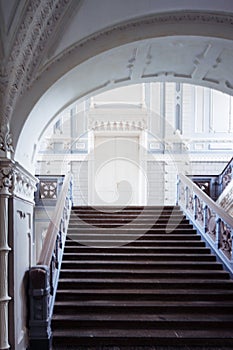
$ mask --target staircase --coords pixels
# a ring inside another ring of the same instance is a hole
[[[169,206],[165,207],[128,207],[122,210],[111,208],[74,207],[71,216],[54,309],[53,324],[53,349],[118,349],[197,349],[233,349],[233,282],[202,241],[199,236],[177,207]]]

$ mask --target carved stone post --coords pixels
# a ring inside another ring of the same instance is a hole
[[[7,166],[0,169],[0,264],[1,268],[0,273],[0,349],[7,349],[10,347],[8,339],[8,304],[11,299],[8,294],[8,254],[11,249],[8,245],[8,202],[10,195],[9,189],[12,185],[12,168]]]
[[[47,350],[51,349],[52,336],[51,327],[51,321],[49,313],[50,284],[50,274],[49,267],[40,265],[31,268],[29,273],[30,273],[29,279],[30,283],[29,287],[30,303],[30,329],[29,333],[30,341],[30,348],[36,350],[42,349]]]
[[[16,308],[17,302],[22,302],[26,311],[26,303],[19,291],[19,285],[21,285],[25,276],[23,269],[28,270],[30,262],[29,252],[32,246],[25,246],[25,259],[20,260],[19,241],[26,242],[32,229],[33,205],[35,186],[37,179],[30,174],[17,163],[10,159],[1,157],[2,153],[0,151],[0,350],[11,348],[16,348],[16,343],[22,339],[22,344],[27,338],[25,329],[26,321],[22,310]],[[19,324],[24,333],[20,339],[18,335]],[[8,255],[11,250],[9,246],[9,241],[12,248],[13,252],[9,257]],[[16,325],[15,321],[18,317],[20,321]],[[6,151],[6,149],[3,150],[2,144],[0,144],[1,151]],[[9,290],[12,297],[8,296]],[[10,260],[10,270],[8,266]],[[11,311],[9,314],[9,308]]]

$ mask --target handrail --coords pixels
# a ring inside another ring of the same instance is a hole
[[[50,221],[49,226],[47,231],[39,258],[38,263],[38,265],[45,265],[49,266],[51,262],[53,252],[57,236],[57,232],[60,224],[61,215],[64,208],[68,190],[70,183],[71,178],[71,174],[68,174],[65,178],[62,189],[58,197],[57,203],[55,207],[53,215]]]
[[[233,220],[232,216],[231,216],[214,201],[207,195],[193,182],[187,177],[185,175],[181,174],[179,174],[179,177],[183,182],[185,184],[192,187],[194,193],[198,195],[200,199],[204,201],[206,205],[207,205],[212,209],[214,210],[216,214],[220,216],[227,224],[233,228]]]
[[[50,350],[52,338],[51,323],[52,315],[59,275],[69,219],[72,199],[72,177],[69,173],[65,178],[61,191],[58,197],[57,203],[46,234],[42,249],[37,265],[30,268],[29,273],[29,300],[30,304],[29,327],[29,341],[30,349],[39,349]]]
[[[233,277],[233,253],[232,249],[233,227],[233,218],[220,206],[214,201],[186,176],[179,173],[177,187],[177,203],[185,213],[186,215],[191,221],[208,245],[218,258],[222,262]]]
[[[206,179],[207,179],[208,185],[206,189],[207,190],[209,191],[209,195],[213,200],[217,200],[222,193],[229,184],[233,178],[233,156],[230,161],[227,164],[221,173],[217,175],[192,175],[188,176],[192,179],[192,181],[196,183],[200,183]]]
[[[223,175],[224,175],[225,171],[226,172],[228,168],[231,164],[232,162],[233,164],[233,156],[231,159],[227,164],[223,170],[219,175],[219,177]]]

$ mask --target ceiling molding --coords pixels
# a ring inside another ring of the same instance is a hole
[[[56,30],[54,30],[47,49],[46,57],[46,61],[43,61],[42,64],[51,59],[56,51],[57,47],[58,47],[66,28],[66,25],[71,21],[73,16],[77,13],[84,2],[84,0],[73,0],[70,5],[66,10],[59,22],[59,26],[57,26]]]
[[[85,47],[93,44],[100,43],[104,39],[109,38],[109,44],[108,49],[105,41],[105,45],[100,45],[98,54],[106,50],[117,46],[117,42],[122,45],[132,42],[130,38],[134,38],[134,41],[160,37],[180,35],[197,35],[209,37],[215,37],[224,39],[233,40],[233,14],[220,13],[214,12],[213,13],[207,12],[202,13],[195,11],[179,11],[177,12],[156,14],[132,20],[107,28],[85,38],[68,48],[51,60],[44,68],[47,69],[49,65],[60,60],[66,56],[70,56],[78,50],[84,50]],[[208,31],[208,32],[203,31],[203,26],[209,26],[212,25],[214,30],[212,32]],[[185,34],[182,26],[183,23],[190,24],[189,30]],[[128,32],[128,35],[121,36],[123,31]],[[169,24],[173,26],[168,29],[166,28]],[[137,32],[137,28],[142,29]]]
[[[20,25],[16,34],[15,39],[4,70],[4,77],[0,70],[0,81],[4,80],[5,93],[4,98],[4,109],[2,119],[6,122],[10,117],[16,103],[17,99],[25,90],[35,77],[39,66],[44,57],[49,41],[52,37],[53,33],[58,29],[61,18],[65,17],[66,12],[73,3],[78,1],[72,0],[46,0],[42,1],[38,0],[33,1],[27,0],[25,7],[24,15],[20,17],[21,21]],[[6,76],[8,77],[8,81],[6,83]]]

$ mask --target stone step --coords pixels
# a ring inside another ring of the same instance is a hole
[[[75,315],[78,313],[88,312],[99,313],[111,313],[109,314],[118,313],[129,314],[137,312],[151,314],[159,313],[168,314],[174,313],[178,315],[182,318],[182,313],[203,314],[203,315],[210,314],[225,314],[232,315],[233,301],[182,301],[163,301],[145,300],[147,301],[137,300],[98,300],[77,300],[73,301],[56,301],[54,307],[54,313],[62,313],[65,315]]]
[[[59,279],[59,289],[89,289],[93,287],[93,289],[103,289],[103,290],[112,288],[116,289],[133,289],[131,288],[140,289],[138,288],[145,289],[151,288],[158,289],[179,289],[183,288],[191,290],[201,289],[204,290],[214,289],[216,290],[220,289],[233,290],[233,281],[229,279],[206,279],[200,278],[196,279],[190,278],[185,278],[185,280],[182,278],[168,278],[171,276],[167,276],[167,278],[139,278],[135,279],[129,278],[92,278],[88,277],[84,278],[67,278],[67,277]]]
[[[146,261],[150,258],[150,261],[171,262],[175,261],[184,263],[192,261],[197,262],[216,261],[216,256],[209,254],[195,254],[187,253],[189,254],[170,253],[149,253],[145,254],[143,253],[127,252],[129,253],[121,252],[108,252],[104,251],[100,252],[90,252],[84,253],[79,251],[80,252],[67,253],[66,251],[63,256],[63,261],[69,260],[76,261],[82,261],[82,259],[91,261],[95,260],[102,261],[102,260],[115,261],[123,260],[127,262],[128,260],[139,261]]]
[[[84,300],[82,301],[89,300],[95,301],[106,300],[118,300],[125,301],[129,300],[134,301],[146,301],[150,300],[159,301],[201,301],[233,301],[233,294],[232,290],[227,290],[223,289],[215,290],[208,289],[204,290],[200,289],[191,290],[187,289],[158,289],[154,290],[153,288],[135,289],[131,289],[125,288],[124,290],[116,289],[99,289],[95,290],[91,289],[72,289],[74,290],[66,289],[61,289],[57,291],[56,300],[59,301],[65,300],[74,302]],[[233,315],[232,318],[233,321]]]
[[[63,330],[72,328],[76,325],[77,329],[81,330],[88,329],[104,329],[108,328],[115,329],[139,329],[150,330],[167,329],[171,328],[187,330],[209,329],[221,330],[230,330],[233,326],[233,319],[232,315],[209,315],[197,314],[190,316],[190,314],[182,314],[182,318],[175,314],[166,314],[166,318],[163,314],[131,314],[127,315],[121,314],[117,314],[89,313],[91,314],[74,315],[70,316],[61,314],[56,315],[53,320],[53,327]]]
[[[172,247],[168,246],[164,247],[164,246],[159,247],[151,246],[152,247],[144,246],[145,247],[136,246],[132,247],[128,246],[118,247],[120,246],[115,246],[111,247],[110,244],[106,247],[107,246],[99,247],[93,247],[85,245],[81,245],[77,243],[77,245],[71,246],[65,246],[65,253],[79,253],[83,252],[87,253],[92,252],[98,253],[107,251],[111,253],[143,253],[145,254],[152,253],[156,254],[157,253],[188,254],[188,253],[192,254],[196,254],[200,255],[210,253],[210,249],[205,247],[184,247],[176,246]]]
[[[197,241],[201,241],[201,237],[197,235],[191,234],[187,235],[179,234],[166,234],[162,235],[156,234],[150,233],[152,234],[143,234],[142,236],[138,237],[138,235],[132,232],[132,233],[125,234],[127,233],[114,234],[116,233],[91,233],[87,232],[84,234],[80,233],[74,234],[69,234],[68,238],[66,242],[66,246],[69,246],[73,244],[73,241],[78,241],[79,243],[83,240],[87,239],[94,240],[117,240],[121,239],[125,240],[130,239],[128,240],[136,239],[142,241],[142,240],[147,241],[153,240],[154,242],[175,240],[176,242],[180,241],[190,241],[194,242]]]
[[[205,247],[205,243],[203,241],[191,240],[193,241],[187,240],[189,241],[167,240],[151,240],[135,239],[135,237],[122,239],[116,237],[115,239],[90,239],[87,237],[84,239],[77,238],[73,243],[77,242],[81,245],[86,245],[94,247],[102,246],[105,247],[118,245],[116,246],[123,246],[127,244],[128,247],[133,247],[131,248],[138,247],[144,247],[148,248],[157,246],[156,247],[156,248],[161,247],[170,247],[168,248],[175,247],[187,247],[185,248],[192,247],[192,248],[199,247]],[[75,248],[77,247],[73,244],[71,245],[66,245],[66,248]]]
[[[222,350],[227,346],[233,349],[233,283],[229,275],[208,248],[177,206],[129,207],[123,209],[118,207],[75,207],[72,211],[60,274],[52,322],[53,334],[53,349],[104,350],[157,350],[159,346],[170,348],[175,346],[181,350],[190,350],[193,346],[210,348],[214,346]]]
[[[189,269],[185,270],[181,268],[182,269],[159,269],[151,269],[150,266],[146,269],[142,269],[138,270],[136,269],[118,268],[110,269],[98,268],[100,269],[95,268],[73,269],[61,269],[60,274],[60,278],[93,278],[91,277],[100,278],[105,278],[103,277],[112,278],[134,278],[134,279],[146,277],[149,278],[180,278],[178,277],[187,278],[202,278],[209,279],[214,278],[223,279],[228,278],[228,273],[222,270],[193,270]]]
[[[100,268],[104,267],[106,269],[111,269],[116,267],[123,269],[132,267],[138,270],[140,269],[144,269],[148,267],[155,269],[184,269],[182,270],[191,269],[196,269],[222,270],[222,263],[216,263],[215,261],[211,262],[207,262],[193,261],[190,262],[186,261],[185,263],[182,261],[162,261],[158,262],[149,260],[140,261],[139,259],[136,261],[132,260],[124,261],[119,260],[117,261],[111,261],[103,259],[101,261],[97,260],[84,260],[79,261],[69,260],[63,260],[62,265],[62,269],[68,269],[91,268]]]
[[[131,347],[146,346],[152,347],[161,346],[183,346],[187,349],[187,346],[206,346],[208,350],[211,350],[210,346],[218,347],[219,346],[233,346],[232,329],[222,330],[223,329],[218,330],[214,328],[213,330],[185,330],[177,328],[168,329],[150,330],[141,329],[137,330],[120,328],[121,329],[112,329],[107,327],[106,329],[101,329],[77,330],[75,327],[68,330],[62,330],[54,331],[53,336],[53,343],[55,347],[61,342],[67,346],[74,343],[77,346],[86,346],[88,350],[90,346],[93,350],[100,349],[112,349],[110,347],[114,347],[113,349],[116,349],[116,345],[121,346]]]

